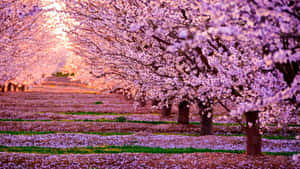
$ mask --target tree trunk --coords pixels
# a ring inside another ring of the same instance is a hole
[[[164,117],[169,117],[171,114],[172,104],[168,104],[168,108],[167,106],[163,106],[161,113],[161,116]]]
[[[188,102],[186,101],[182,101],[179,105],[178,119],[178,123],[181,124],[188,124],[189,122],[189,111]]]
[[[258,118],[258,111],[251,111],[245,113],[246,119],[247,125],[246,123],[246,128],[247,142],[246,153],[249,155],[258,156],[256,155],[261,155],[261,146],[262,138],[260,133],[259,132],[259,124],[257,124]]]
[[[8,91],[14,91],[14,84],[10,83],[8,85]]]
[[[213,120],[212,122],[213,116],[212,108],[208,108],[201,103],[203,102],[198,102],[199,111],[201,128],[200,135],[210,135],[212,134],[213,124]]]
[[[25,85],[21,85],[20,90],[20,91],[24,92],[25,90]]]
[[[159,100],[155,99],[153,99],[152,102],[152,106],[158,106],[159,102]]]
[[[139,101],[141,102],[139,102],[141,107],[145,107],[146,105],[146,101],[142,100]]]
[[[4,85],[0,85],[0,92],[4,92],[5,86]]]
[[[201,123],[200,121],[201,126],[201,130],[200,135],[211,135],[212,133],[212,113],[211,113],[209,118],[208,115],[211,112],[205,112],[204,114],[200,116],[201,118]]]

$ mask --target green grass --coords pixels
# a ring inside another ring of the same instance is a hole
[[[96,101],[98,102],[95,102],[95,104],[102,104],[104,103],[100,101]]]
[[[62,77],[75,76],[75,73],[65,73],[61,72],[58,72],[51,74],[56,77]]]
[[[292,127],[300,127],[300,124],[290,124],[287,126]]]
[[[272,136],[264,135],[261,137],[267,139],[282,140],[289,140],[296,139],[295,136]]]
[[[27,147],[9,147],[0,145],[0,152],[17,152],[30,153],[53,154],[79,154],[102,153],[126,153],[124,152],[133,153],[166,153],[170,154],[177,153],[196,153],[213,152],[228,153],[232,153],[241,154],[246,152],[242,150],[224,150],[220,149],[216,150],[212,149],[208,149],[186,148],[166,148],[154,147],[132,146],[114,146],[92,147],[87,147],[79,148],[81,147],[67,148],[60,148],[38,147],[33,147],[35,146]],[[292,156],[293,154],[297,154],[300,152],[264,152],[264,154],[273,155],[277,155]]]
[[[126,117],[122,116],[120,116],[116,118],[115,121],[120,122],[126,122]]]
[[[43,132],[29,131],[0,131],[0,134],[4,134],[19,135],[38,135],[49,134],[66,133],[73,133],[78,134],[76,133],[87,134],[91,134],[104,136],[121,135],[132,135],[133,133],[126,132],[128,133],[120,132],[61,132],[47,131]]]
[[[239,126],[239,124],[237,123],[213,123],[213,125],[220,126]],[[200,124],[200,123],[199,122],[199,124]]]

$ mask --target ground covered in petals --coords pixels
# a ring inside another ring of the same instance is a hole
[[[5,168],[79,168],[221,168],[250,168],[248,169],[257,168],[275,168],[288,169],[299,168],[300,166],[288,157],[282,156],[272,156],[250,157],[243,154],[221,153],[200,153],[178,154],[156,154],[134,153],[106,154],[88,154],[82,155],[78,154],[58,155],[38,154],[16,153],[10,153],[0,152],[1,166]]]
[[[298,117],[288,126],[284,129],[280,129],[276,126],[270,126],[269,130],[264,134],[262,147],[263,155],[259,157],[252,157],[245,155],[245,148],[246,138],[241,127],[232,120],[226,119],[221,109],[215,113],[214,122],[214,135],[200,136],[200,129],[199,116],[195,110],[191,109],[190,125],[177,124],[176,107],[170,117],[161,117],[159,110],[152,109],[150,105],[134,109],[133,102],[120,95],[112,94],[96,94],[86,89],[76,93],[72,90],[68,92],[57,91],[51,92],[47,89],[45,93],[42,86],[29,92],[17,93],[10,92],[6,93],[0,93],[0,168],[300,168],[299,164],[293,159],[293,155],[300,152],[299,125]]]

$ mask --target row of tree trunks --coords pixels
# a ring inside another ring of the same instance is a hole
[[[200,125],[201,123],[201,135],[211,135],[212,133],[213,124],[212,117],[212,108],[206,108],[200,101],[198,104],[199,109],[199,113],[201,118]],[[179,105],[179,109],[177,122],[180,124],[188,124],[189,122],[189,103],[186,101],[182,101]],[[168,105],[168,108],[167,106],[163,107],[162,112],[162,116],[167,117],[165,116],[170,116],[171,112],[171,109],[172,105]]]
[[[11,83],[7,83],[9,84],[1,85],[0,86],[0,92],[16,92],[25,91],[25,85],[18,85]]]
[[[249,155],[258,156],[256,155],[261,155],[261,151],[262,137],[260,133],[259,132],[258,115],[259,111],[251,111],[245,113],[246,121],[247,122],[246,127],[244,127],[246,134],[247,138],[246,147],[246,153]],[[212,105],[205,105],[201,102],[198,102],[199,112],[200,118],[201,130],[200,135],[209,135],[213,134],[213,112]],[[188,124],[189,122],[189,103],[186,101],[182,101],[179,105],[178,107],[179,109],[177,122],[180,124]],[[169,106],[164,106],[161,112],[161,116],[166,117],[170,116],[171,114],[172,104],[167,105]],[[157,105],[158,103],[154,101],[155,103],[153,104]]]
[[[259,124],[258,111],[251,111],[245,113],[246,121],[247,123],[245,129],[247,139],[246,146],[246,153],[249,155],[256,156],[261,155],[262,136],[259,131]],[[205,106],[200,101],[198,104],[199,109],[199,113],[201,120],[200,122],[201,126],[201,130],[200,135],[209,135],[213,134],[213,114],[212,107],[209,105]],[[189,122],[189,111],[188,102],[184,101],[179,104],[178,121],[179,124],[188,124]],[[211,107],[206,107],[209,106]]]

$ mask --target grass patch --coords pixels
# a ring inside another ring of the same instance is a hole
[[[289,156],[293,156],[295,154],[299,154],[300,152],[263,152],[263,154],[270,155],[274,155]]]
[[[58,72],[51,74],[56,77],[62,77],[75,76],[75,73],[65,73],[61,72]]]
[[[282,140],[291,140],[296,139],[295,136],[272,136],[264,135],[261,137],[267,139]]]
[[[129,133],[119,132],[60,132],[48,131],[44,132],[28,131],[0,131],[0,134],[4,134],[19,135],[37,135],[50,134],[65,133],[84,134],[91,134],[104,136],[121,135],[131,135],[135,133],[131,133],[127,132]]]
[[[290,124],[287,126],[292,127],[300,127],[300,124]]]
[[[78,154],[101,153],[126,153],[124,152],[131,153],[166,153],[170,154],[177,153],[175,154],[182,153],[196,153],[213,152],[228,153],[232,153],[241,154],[246,152],[243,150],[224,150],[220,149],[216,150],[212,149],[208,149],[186,148],[166,148],[154,147],[132,146],[114,146],[92,147],[87,147],[79,148],[81,147],[67,148],[60,148],[38,147],[33,146],[27,147],[9,147],[0,145],[0,151],[3,152],[17,152],[30,153],[53,154]],[[300,152],[264,152],[264,154],[271,155],[277,155],[292,156],[293,154],[297,154]]]
[[[104,103],[100,101],[96,101],[98,102],[95,102],[95,104],[102,104]]]
[[[213,125],[220,126],[239,126],[239,124],[237,123],[213,123]]]
[[[126,122],[126,117],[122,116],[120,116],[116,118],[115,121],[120,122]]]

